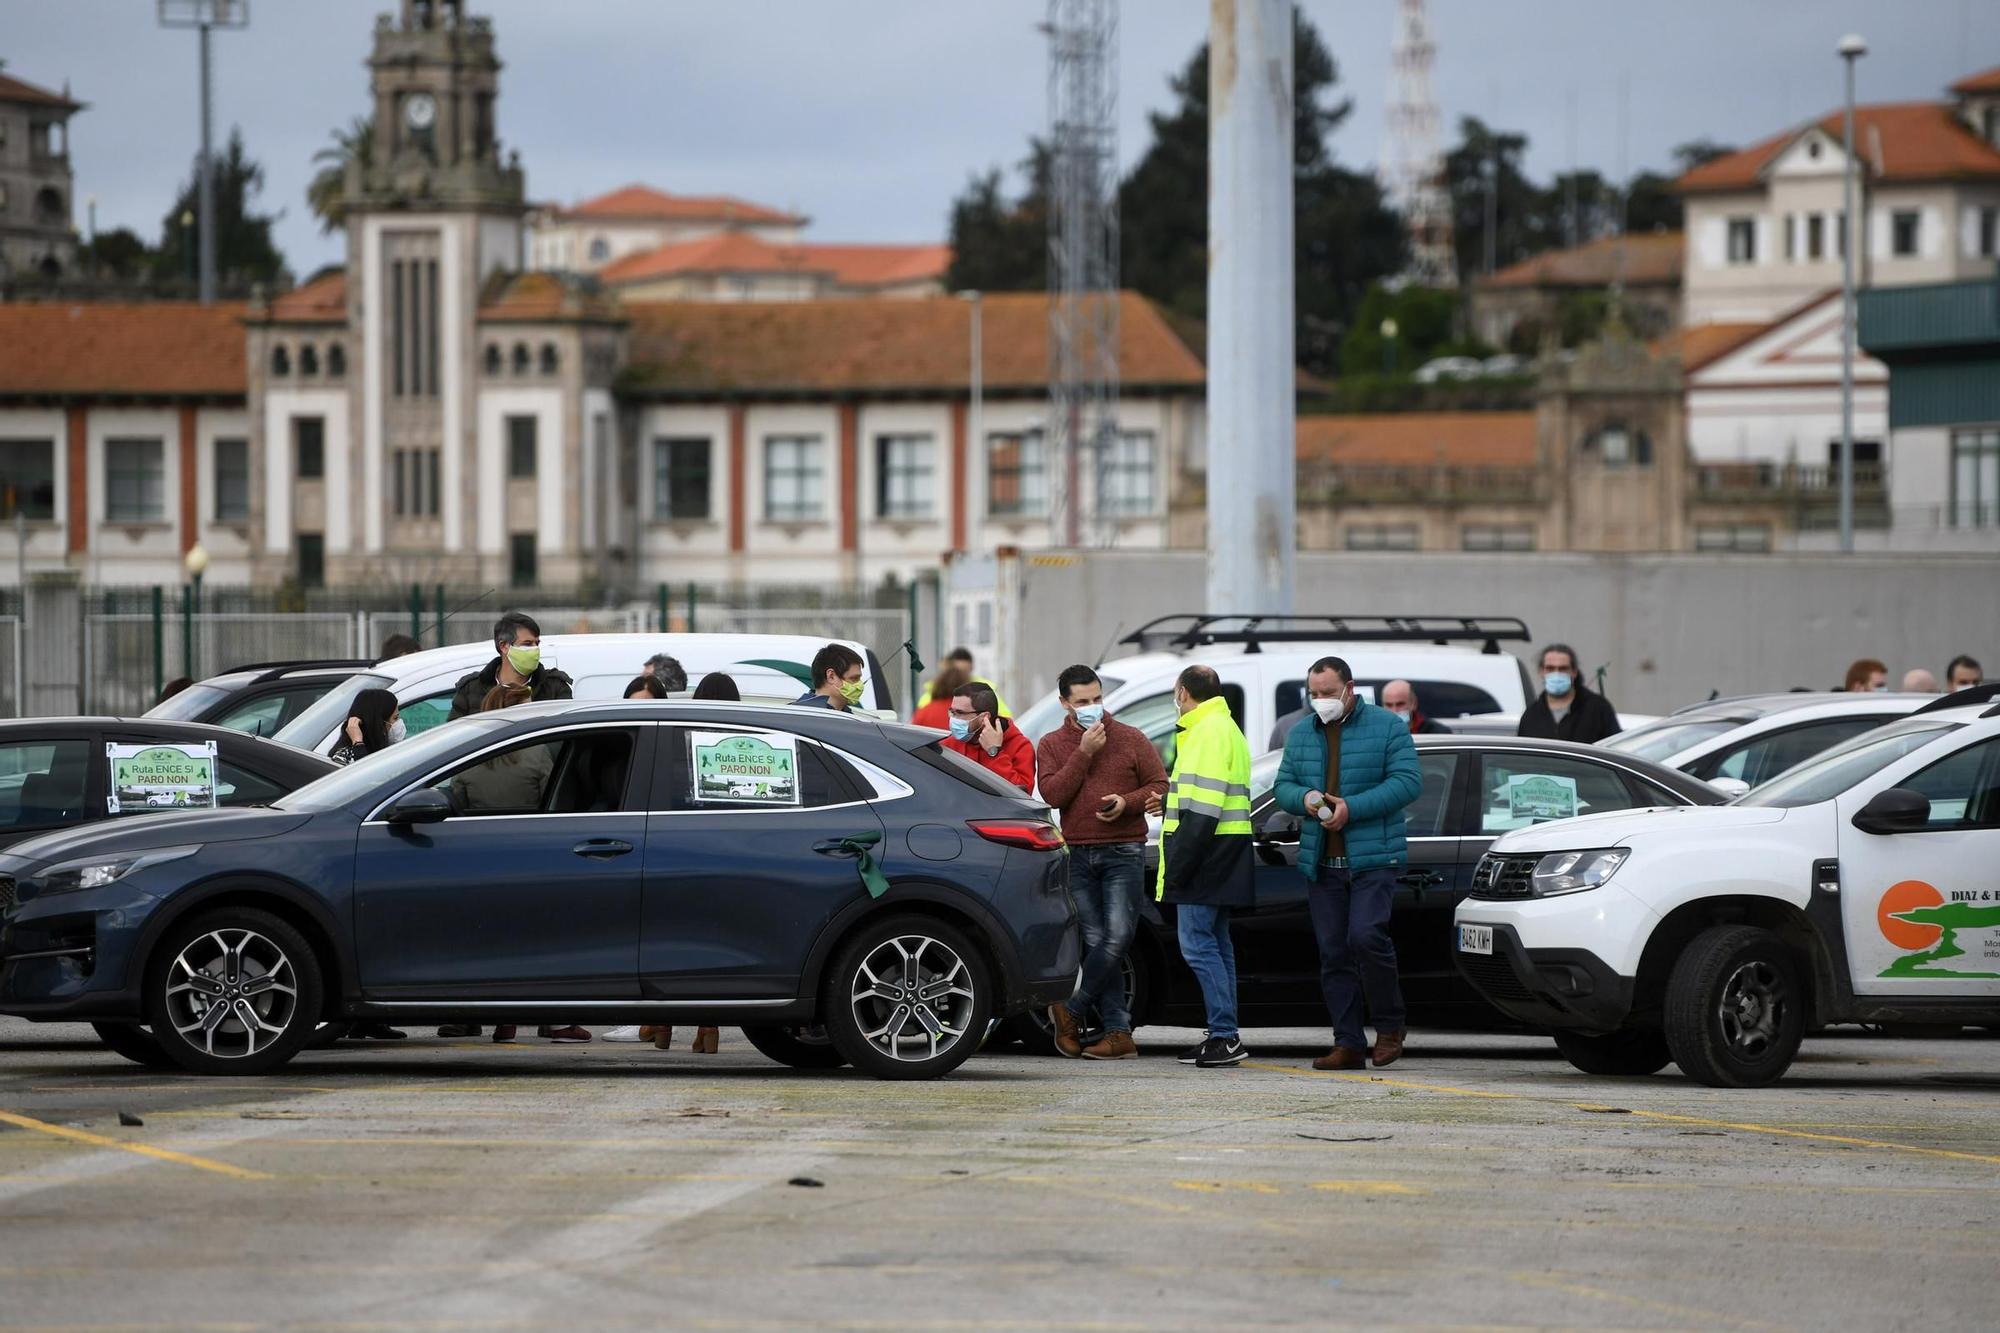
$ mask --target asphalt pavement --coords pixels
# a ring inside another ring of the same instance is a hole
[[[1314,1074],[1321,1033],[1252,1031],[1244,1067],[1198,1072],[1171,1057],[1197,1033],[1146,1029],[1142,1060],[1100,1065],[989,1051],[943,1082],[897,1085],[848,1073],[800,1074],[763,1060],[731,1029],[712,1057],[635,1045],[459,1042],[345,1043],[257,1080],[151,1072],[96,1047],[88,1029],[0,1020],[0,1330],[173,1330],[1008,1329],[1152,1330],[1239,1327],[1992,1328],[2000,1298],[1991,1246],[2000,1217],[2000,1037],[1902,1041],[1849,1032],[1810,1041],[1790,1076],[1769,1090],[1716,1092],[1679,1077],[1593,1078],[1573,1071],[1543,1038],[1416,1032],[1407,1059],[1380,1074]]]

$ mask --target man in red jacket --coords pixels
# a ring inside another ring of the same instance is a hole
[[[950,734],[941,744],[1030,793],[1035,788],[1035,753],[1033,744],[1007,719],[999,715],[997,698],[990,686],[975,682],[961,686],[952,696],[949,715]]]

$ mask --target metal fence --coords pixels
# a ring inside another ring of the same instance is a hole
[[[485,642],[497,613],[483,610],[447,617],[441,636],[435,615],[412,615],[409,611],[359,613],[364,656],[379,654],[388,637],[398,634],[412,635],[424,649],[457,644]],[[657,614],[649,607],[522,609],[536,620],[544,634],[605,633],[641,633],[657,629]]]
[[[118,716],[135,716],[153,705],[163,681],[186,675],[198,680],[246,664],[307,659],[363,658],[368,655],[357,638],[362,623],[350,613],[246,613],[224,612],[190,616],[146,613],[88,614],[83,625],[83,711]]]
[[[0,681],[0,716],[22,717],[26,711],[25,699],[24,638],[22,621],[18,615],[0,616],[0,664],[4,664],[5,678]]]

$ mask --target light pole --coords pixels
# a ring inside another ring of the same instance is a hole
[[[970,304],[969,365],[969,434],[973,443],[968,455],[976,455],[983,459],[983,293],[975,288],[956,292],[956,296]],[[968,486],[967,477],[953,476],[953,485],[963,490]],[[966,467],[969,472],[976,466],[968,456]]]
[[[1397,357],[1395,341],[1399,333],[1399,326],[1394,317],[1383,319],[1379,326],[1379,330],[1383,343],[1383,369],[1385,377],[1393,376]]]
[[[1837,49],[1845,64],[1845,95],[1843,125],[1843,170],[1844,208],[1842,232],[1843,281],[1842,286],[1841,385],[1842,428],[1839,467],[1839,540],[1841,553],[1852,553],[1854,546],[1853,519],[1854,487],[1853,360],[1855,321],[1854,253],[1864,233],[1856,213],[1856,171],[1854,141],[1855,71],[1857,60],[1868,52],[1865,40],[1854,33],[1842,38]]]
[[[200,219],[198,284],[201,303],[210,305],[215,298],[217,260],[212,133],[211,31],[215,28],[241,28],[248,24],[248,0],[158,0],[158,21],[164,27],[196,27],[199,37],[200,99],[200,152],[197,168]]]
[[[184,676],[194,677],[196,664],[195,637],[202,579],[209,564],[209,555],[200,543],[196,542],[184,555],[184,567],[190,579],[190,590],[184,636]]]

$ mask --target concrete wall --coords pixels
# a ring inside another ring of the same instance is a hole
[[[1559,639],[1573,644],[1589,673],[1604,665],[1607,690],[1616,705],[1638,712],[1664,712],[1711,694],[1837,686],[1850,660],[1881,657],[1895,678],[1914,665],[1940,673],[1953,655],[1968,652],[2000,676],[2000,558],[1766,555],[1744,556],[1425,555],[1340,553],[1300,555],[1297,583],[1301,613],[1518,615],[1540,642]],[[1004,561],[997,583],[1002,592],[1017,587],[1019,633],[996,643],[992,664],[1004,693],[1018,709],[1050,688],[1063,665],[1131,653],[1114,641],[1154,616],[1201,610],[1208,555],[1199,551],[1026,554]]]

